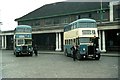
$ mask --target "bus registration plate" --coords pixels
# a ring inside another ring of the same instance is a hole
[[[91,57],[92,56],[94,55],[87,55]]]

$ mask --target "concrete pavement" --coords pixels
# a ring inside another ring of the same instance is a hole
[[[2,78],[72,78],[70,79],[76,78],[118,78],[119,66],[118,61],[119,63],[118,58],[120,57],[110,57],[102,56],[100,60],[85,60],[77,61],[79,60],[73,61],[73,59],[68,57],[67,57],[62,54],[59,54],[60,52],[57,54],[57,52],[50,54],[50,51],[48,51],[48,54],[40,53],[37,57],[33,55],[33,57],[23,56],[19,57],[15,57],[13,54],[13,51],[7,50],[3,50],[2,53]],[[90,79],[92,80],[94,79]]]
[[[107,52],[105,53],[101,53],[102,56],[106,56],[115,57],[120,57],[120,52]]]

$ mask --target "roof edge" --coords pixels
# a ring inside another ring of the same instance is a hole
[[[96,10],[83,11],[76,12],[64,14],[55,15],[49,16],[40,17],[36,18],[32,18],[19,20],[20,18],[15,19],[15,21],[22,21],[35,20],[40,19],[53,17],[62,16],[75,14],[88,12],[92,12],[102,10],[100,9],[94,9]],[[103,8],[103,10],[106,10],[110,8],[108,8]]]

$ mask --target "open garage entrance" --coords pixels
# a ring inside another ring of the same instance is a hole
[[[33,45],[37,44],[36,45],[38,46],[38,50],[46,50],[55,51],[56,49],[56,33],[42,33],[40,34],[34,34],[32,35],[33,41]],[[59,33],[61,34],[61,40],[60,38],[61,42],[61,48],[63,51],[63,33]]]
[[[33,39],[33,45],[37,44],[36,45],[38,46],[38,50],[55,50],[55,48],[56,44],[55,46],[56,40],[56,34],[55,33],[51,33],[47,34],[49,33],[45,33],[43,34],[34,34],[32,35]]]
[[[13,50],[13,42],[14,44],[13,40],[14,42],[13,35],[6,35],[6,49],[9,50]]]
[[[107,51],[120,51],[120,29],[115,29],[117,30],[108,30],[104,31],[106,32],[106,47]]]

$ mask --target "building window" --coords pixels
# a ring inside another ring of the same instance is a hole
[[[57,17],[58,18],[54,18],[54,24],[59,24],[60,23],[60,19]]]
[[[76,16],[78,20],[79,19],[81,18],[81,15],[78,15]]]
[[[35,26],[36,26],[40,25],[40,21],[39,20],[35,21],[34,27]]]
[[[68,17],[66,16],[60,18],[60,23],[68,23]]]
[[[113,8],[113,12],[114,20],[120,20],[120,13],[119,15],[120,11],[120,5],[114,5]]]
[[[51,25],[53,20],[51,19],[45,19],[45,25]]]
[[[88,14],[89,18],[92,18],[92,14],[90,13]]]
[[[120,20],[120,5],[118,5],[116,10],[117,14],[117,20]]]

